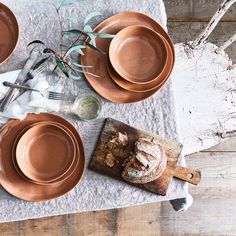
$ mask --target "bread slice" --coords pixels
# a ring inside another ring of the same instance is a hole
[[[128,144],[128,136],[126,133],[124,134],[120,132],[117,132],[105,145],[105,149],[107,153],[106,158],[105,156],[104,162],[107,166],[112,167],[114,167],[117,162],[119,162],[119,158],[124,156],[124,155],[126,151],[126,147]]]
[[[141,184],[153,181],[154,180],[161,176],[166,167],[167,161],[167,157],[166,157],[164,149],[157,140],[153,139],[152,140],[144,138],[139,138],[135,145],[135,150],[134,154],[131,154],[128,161],[125,165],[124,171],[122,173],[122,178],[129,182],[134,183],[139,183]]]

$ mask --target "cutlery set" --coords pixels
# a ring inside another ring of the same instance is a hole
[[[19,85],[5,81],[3,83],[4,86],[12,88],[16,88],[27,91],[39,92],[41,95],[49,99],[56,100],[62,100],[64,96],[62,93],[51,91],[42,91],[28,87],[29,86]]]
[[[4,81],[2,84],[5,86],[10,88],[6,96],[1,100],[0,107],[0,111],[4,111],[8,105],[21,95],[26,91],[38,92],[44,97],[48,99],[55,100],[61,100],[64,98],[64,94],[57,92],[45,90],[46,91],[42,91],[35,89],[28,87],[30,86],[25,85],[26,82],[33,79],[41,73],[46,69],[46,65],[42,64],[36,69],[32,69],[27,73],[26,78],[22,81],[21,81],[17,79],[15,83],[7,82],[9,81]]]

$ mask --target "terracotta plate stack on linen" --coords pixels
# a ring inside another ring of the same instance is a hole
[[[109,100],[116,103],[131,103],[143,100],[151,96],[161,88],[168,78],[173,68],[175,56],[173,44],[170,38],[163,28],[155,21],[151,18],[143,14],[135,12],[125,12],[113,16],[107,19],[97,26],[94,31],[103,33],[114,34],[115,36],[112,40],[104,39],[97,39],[97,47],[104,51],[104,55],[86,47],[85,54],[81,59],[82,64],[93,66],[92,68],[82,68],[86,72],[90,72],[99,76],[98,78],[88,73],[84,73],[86,78],[90,84],[100,95]]]
[[[68,192],[78,183],[82,176],[84,168],[85,161],[83,145],[79,134],[72,124],[63,118],[59,116],[47,113],[27,115],[25,119],[21,121],[17,120],[12,120],[2,127],[0,131],[0,183],[4,189],[13,195],[19,198],[30,201],[43,201],[58,197]]]

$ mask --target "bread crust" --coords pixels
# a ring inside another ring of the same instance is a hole
[[[150,182],[160,177],[165,169],[167,164],[167,159],[164,148],[162,146],[157,140],[153,139],[152,140],[144,138],[139,138],[135,145],[135,152],[129,156],[129,160],[126,162],[124,170],[122,173],[122,178],[129,182],[133,183],[142,184]]]

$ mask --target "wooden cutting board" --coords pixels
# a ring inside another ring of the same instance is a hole
[[[90,163],[89,168],[101,174],[106,175],[125,182],[136,186],[159,195],[166,195],[168,188],[173,176],[193,184],[198,184],[201,178],[201,174],[199,170],[195,170],[188,168],[181,167],[177,167],[177,162],[182,150],[182,144],[175,142],[177,141],[167,139],[156,135],[153,135],[147,132],[137,129],[119,121],[115,120],[111,118],[107,118],[105,124],[103,128],[93,157]],[[121,176],[121,174],[124,168],[122,165],[127,157],[128,158],[130,152],[134,150],[135,143],[140,137],[153,138],[157,139],[164,148],[166,153],[167,159],[167,166],[161,177],[154,181],[144,184],[136,184],[130,183],[124,180]],[[116,159],[112,168],[105,163],[105,159],[108,152],[105,147],[105,145],[117,132],[126,133],[129,139],[129,144],[125,148],[125,152],[124,156]]]

